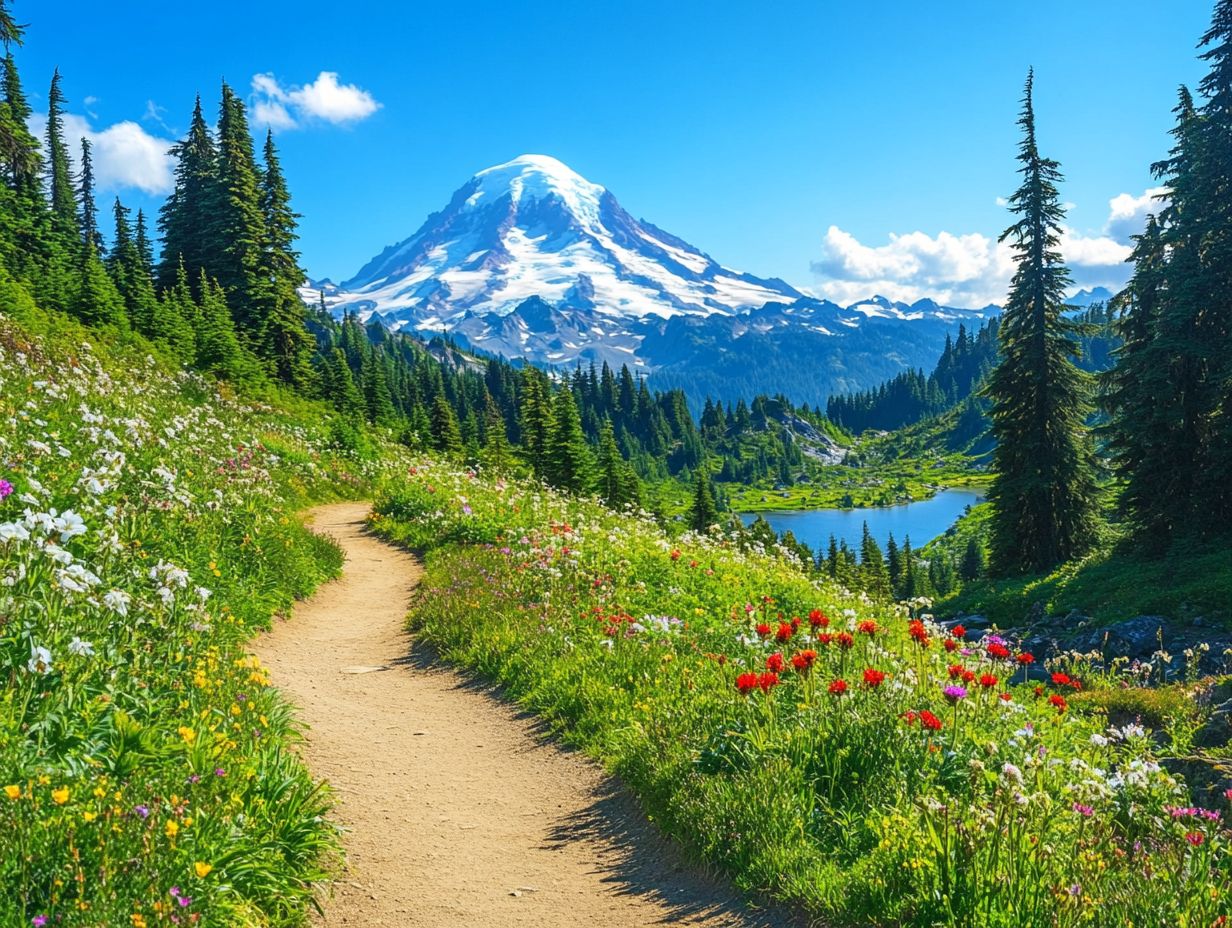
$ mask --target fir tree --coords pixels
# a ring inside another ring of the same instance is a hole
[[[223,83],[218,132],[218,216],[216,234],[221,245],[218,265],[211,275],[223,288],[240,332],[250,339],[263,329],[262,308],[276,304],[286,311],[284,294],[271,295],[272,281],[262,276],[266,232],[260,199],[260,179],[244,104],[228,85]],[[290,335],[289,327],[281,324],[273,332],[266,335],[264,348],[268,351],[284,350],[287,346],[279,342]]]
[[[548,448],[546,474],[548,481],[557,487],[575,493],[585,493],[590,487],[592,463],[572,390],[565,387],[557,392],[553,406],[553,425]]]
[[[74,192],[70,160],[63,125],[65,99],[61,87],[60,71],[55,69],[48,96],[48,108],[45,139],[45,148],[47,155],[47,176],[50,206],[56,230],[67,239],[76,239],[79,235],[78,210]]]
[[[433,448],[449,456],[456,456],[462,453],[464,446],[457,418],[443,393],[436,395],[432,408],[431,417],[431,432]]]
[[[867,522],[864,522],[861,545],[861,577],[864,588],[873,595],[888,596],[890,592],[888,574],[881,549],[869,530]]]
[[[331,352],[322,377],[323,389],[326,397],[348,421],[356,421],[367,414],[365,400],[354,380],[353,374],[342,349],[335,347]]]
[[[86,244],[81,257],[79,284],[70,308],[73,314],[89,325],[127,329],[127,319],[123,300],[91,244]]]
[[[962,559],[959,572],[960,578],[965,582],[972,582],[982,576],[984,569],[984,556],[983,551],[977,539],[973,537],[968,540]]]
[[[189,275],[198,275],[204,270],[208,277],[217,271],[219,263],[219,232],[217,228],[222,199],[218,174],[218,152],[211,132],[204,117],[200,98],[198,95],[186,138],[171,149],[176,162],[174,190],[159,212],[158,223],[163,242],[162,254],[157,276],[160,286],[169,288],[175,285],[179,267],[182,263]]]
[[[361,379],[365,413],[371,423],[381,425],[392,425],[397,417],[389,390],[383,358],[376,352],[371,352],[365,360],[361,370]]]
[[[886,563],[888,580],[891,591],[896,591],[899,587],[902,577],[902,561],[899,547],[891,532],[887,540],[886,551]]]
[[[1089,377],[1072,362],[1076,354],[1075,327],[1063,314],[1069,275],[1058,250],[1063,212],[1056,185],[1062,179],[1057,162],[1041,155],[1036,144],[1032,76],[1028,75],[1019,125],[1024,129],[1019,158],[1023,183],[1010,199],[1009,207],[1019,218],[1000,238],[1011,241],[1017,264],[1000,329],[1002,358],[985,388],[992,401],[993,432],[997,441],[989,499],[993,504],[992,535],[993,568],[1003,574],[1046,570],[1087,550],[1093,542],[1098,501],[1091,444],[1084,423],[1089,412]]]
[[[196,289],[201,295],[197,317],[198,322],[195,335],[196,351],[196,363],[199,369],[210,372],[221,378],[233,381],[248,380],[251,373],[249,359],[237,335],[224,292],[218,283],[207,278],[202,269]],[[191,294],[185,291],[184,296],[191,300]]]
[[[483,465],[496,473],[507,473],[512,469],[513,461],[512,450],[509,442],[504,419],[495,403],[490,402],[485,413],[484,447],[481,457]]]
[[[93,245],[96,253],[101,256],[105,253],[104,241],[100,231],[95,194],[95,184],[91,142],[86,138],[81,138],[81,170],[77,198],[80,204],[79,225],[84,242]]]
[[[696,472],[693,498],[690,513],[690,527],[699,532],[706,532],[720,520],[712,484],[705,466],[698,468]]]

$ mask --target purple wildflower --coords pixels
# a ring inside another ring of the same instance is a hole
[[[962,699],[966,698],[967,694],[967,690],[963,687],[958,685],[949,685],[942,690],[943,695],[951,704],[955,704]]]
[[[0,478],[0,502],[13,493],[14,489],[13,485],[6,480]],[[45,916],[36,916],[39,918],[45,918]]]
[[[148,818],[150,811],[147,805],[139,805],[134,808],[134,812],[143,819]]]

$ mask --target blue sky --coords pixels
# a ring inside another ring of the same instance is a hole
[[[1040,0],[1031,4],[879,2],[508,2],[430,3],[218,0],[207,6],[136,0],[115,4],[14,0],[16,14],[31,27],[18,59],[35,107],[42,106],[53,66],[61,65],[75,127],[94,135],[107,185],[135,206],[155,207],[167,179],[161,145],[184,129],[197,90],[212,112],[224,76],[273,122],[302,222],[304,264],[313,275],[344,279],[385,245],[408,236],[475,171],[527,152],[551,154],[614,192],[628,210],[688,240],[726,264],[842,299],[881,291],[900,299],[932,294],[960,305],[978,305],[1004,288],[1005,261],[992,242],[1008,221],[997,200],[1014,189],[1015,117],[1027,66],[1035,65],[1041,144],[1064,165],[1072,231],[1066,250],[1082,284],[1117,283],[1127,235],[1149,207],[1149,163],[1166,153],[1177,84],[1196,82],[1204,71],[1193,47],[1210,19],[1212,0]]]

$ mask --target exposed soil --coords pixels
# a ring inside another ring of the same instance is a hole
[[[596,928],[674,924],[712,928],[750,928],[786,924],[782,915],[752,911],[721,881],[699,871],[653,828],[615,782],[592,763],[546,739],[536,721],[481,684],[435,662],[405,631],[405,614],[422,570],[414,557],[365,532],[366,503],[323,506],[313,511],[313,528],[335,538],[348,556],[342,577],[326,585],[255,643],[255,651],[271,669],[273,682],[299,707],[299,718],[309,726],[304,752],[311,769],[335,789],[348,859],[318,924],[373,926],[586,926]]]

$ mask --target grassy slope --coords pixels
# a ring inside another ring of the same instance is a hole
[[[922,626],[930,646],[921,649],[902,614],[810,578],[781,558],[738,551],[689,535],[673,540],[651,523],[522,483],[491,480],[428,463],[378,504],[377,528],[389,537],[428,552],[428,571],[411,620],[419,635],[454,660],[490,678],[624,778],[657,822],[733,875],[740,886],[790,899],[832,924],[954,926],[1209,924],[1228,910],[1227,837],[1217,827],[1167,815],[1164,806],[1186,803],[1174,780],[1153,763],[1170,742],[1166,731],[1156,740],[1132,731],[1108,741],[1100,702],[1088,701],[1089,711],[1064,711],[1067,686],[1035,694],[1031,687],[1007,685],[1013,666],[980,649],[943,648],[939,629]],[[743,673],[764,673],[777,654],[803,657],[810,648],[820,652],[808,673],[785,667],[777,686],[742,697],[735,685]],[[850,630],[852,648],[788,627],[782,643],[773,639],[780,621],[816,608],[832,617],[828,632]],[[941,693],[954,662],[975,674],[967,699],[951,707]],[[922,729],[918,711],[934,711],[941,730]],[[875,687],[864,680],[869,667],[887,674]],[[977,683],[981,673],[998,677],[987,689]],[[872,635],[859,630],[856,621],[875,621]]]
[[[311,404],[272,394],[259,404],[227,398],[202,379],[171,370],[132,337],[97,338],[62,316],[40,312],[11,282],[0,284],[0,475],[15,488],[0,508],[0,675],[0,925],[28,925],[40,915],[56,926],[167,924],[174,913],[182,924],[298,925],[337,841],[324,815],[329,803],[290,748],[298,736],[291,714],[243,648],[247,637],[340,567],[339,552],[301,527],[294,514],[309,503],[369,491],[377,470],[327,450],[324,414]]]

